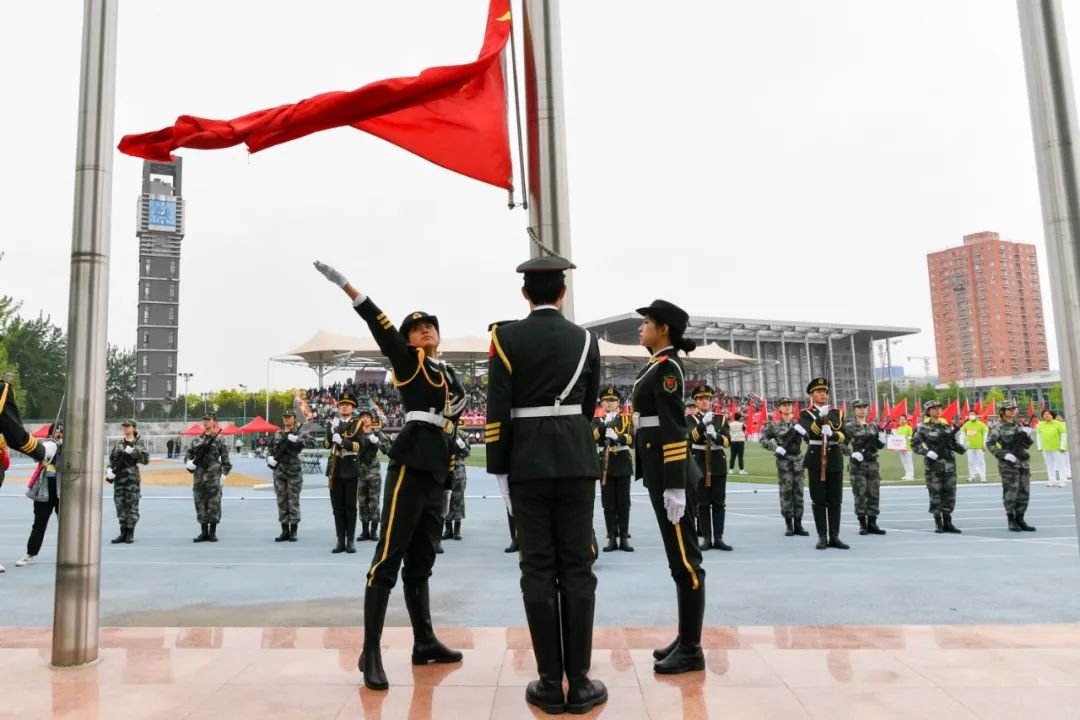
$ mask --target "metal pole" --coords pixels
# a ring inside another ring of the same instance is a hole
[[[784,394],[789,397],[791,396],[790,383],[790,379],[787,356],[786,352],[785,333],[781,330],[780,339],[781,350],[784,372]]]
[[[874,338],[870,335],[869,344],[869,353],[871,364],[871,371],[870,375],[871,379],[870,397],[872,402],[877,405],[879,400],[878,396],[877,379],[877,365],[875,355]]]
[[[62,471],[62,502],[59,527],[52,640],[52,665],[61,667],[80,666],[98,659],[99,623],[102,479],[104,471],[105,368],[108,309],[108,265],[110,234],[117,9],[116,0],[85,0],[80,85],[68,324],[66,440]]]
[[[766,397],[766,393],[764,367],[760,341],[760,331],[756,331],[755,336],[756,352],[759,368],[759,375],[760,393],[763,398]]]
[[[538,243],[556,254],[571,260],[569,201],[565,141],[565,106],[563,94],[559,0],[523,0],[524,19],[523,23],[527,138],[529,166],[528,196],[530,229]],[[569,320],[574,318],[572,275],[568,273],[566,294],[562,306],[563,313]],[[533,258],[544,254],[537,242],[530,242],[530,253]]]
[[[893,382],[893,378],[891,354],[891,345],[890,338],[886,338],[885,343],[887,362],[887,366],[885,370],[888,377],[890,400],[890,404],[895,404],[895,391]]]
[[[809,341],[808,333],[804,335],[804,343],[807,361],[807,371],[805,380],[813,379],[814,375],[813,370],[812,358]]]
[[[837,390],[836,395],[839,395],[839,382],[835,370],[832,337],[830,333],[826,338],[830,380],[833,386]]]
[[[1067,50],[1062,3],[1058,0],[1017,0],[1043,218],[1063,392],[1072,470],[1074,475],[1080,473],[1080,426],[1076,420],[1080,405],[1080,335],[1075,330],[1080,324],[1080,163],[1075,142],[1078,132],[1077,117]],[[1074,511],[1080,525],[1080,483],[1073,483]]]
[[[849,337],[851,350],[853,374],[853,379],[856,398],[861,394],[858,390],[857,362],[856,357],[856,350],[854,334],[850,334]]]

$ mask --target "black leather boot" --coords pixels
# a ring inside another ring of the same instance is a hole
[[[358,661],[358,668],[363,674],[365,686],[374,690],[386,690],[389,686],[382,663],[380,642],[390,591],[386,588],[370,586],[365,589],[364,608],[364,639],[363,648]]]
[[[134,544],[134,534],[135,526],[130,527],[126,528],[126,530],[124,542],[127,544]]]
[[[942,518],[941,514],[934,514],[935,528],[935,533],[939,534],[944,532]]]
[[[725,527],[725,520],[726,508],[713,506],[712,511],[713,540],[712,547],[723,551],[731,551],[733,548],[722,540]]]
[[[406,607],[408,611],[414,635],[414,642],[412,652],[412,665],[422,665],[437,663],[451,663],[460,662],[463,658],[463,653],[449,649],[438,640],[434,633],[430,611],[429,584],[425,582],[415,587],[402,583]]]
[[[885,535],[886,531],[882,529],[878,526],[876,516],[869,516],[868,519],[868,523],[867,530],[869,534],[881,535]]]
[[[603,552],[610,552],[618,549],[617,539],[616,534],[612,533],[607,536],[607,542],[602,549]]]
[[[1021,532],[1020,526],[1018,525],[1015,514],[1011,512],[1007,514],[1008,530],[1014,532]]]
[[[597,680],[590,680],[588,674],[591,664],[592,636],[595,601],[595,596],[579,597],[568,597],[564,595],[561,599],[561,620],[564,647],[563,651],[565,672],[568,682],[568,691],[566,697],[566,711],[575,714],[584,714],[594,707],[607,701],[608,695],[605,685]]]
[[[336,546],[330,551],[334,554],[341,553],[345,551],[345,539],[343,535],[338,536]]]
[[[291,523],[289,526],[289,535],[288,542],[295,542],[298,540],[297,535],[298,527],[298,523]]]
[[[662,660],[673,651],[678,644],[679,639],[678,634],[673,641],[665,647],[654,649],[653,654],[654,659],[658,660]],[[684,591],[684,587],[680,584],[676,584],[677,600],[677,607],[682,604],[681,596]]]
[[[846,550],[850,547],[839,538],[839,532],[841,517],[841,506],[830,506],[827,508],[829,531],[829,538],[828,547]]]
[[[442,545],[442,541],[441,537],[435,539],[434,548],[436,554],[444,554],[445,551]]]
[[[378,541],[379,539],[377,530],[378,526],[378,521],[372,521],[370,524],[371,530],[370,532],[372,541]]]
[[[559,714],[565,711],[565,698],[562,685],[563,671],[563,653],[558,598],[556,594],[542,600],[524,600],[524,607],[539,675],[539,679],[528,683],[526,694],[527,702],[550,714]]]
[[[866,515],[857,515],[860,527],[859,534],[864,536],[868,534],[867,519]]]
[[[112,545],[113,544],[120,544],[126,542],[126,527],[121,526],[119,535],[110,541]]]
[[[452,524],[451,520],[446,520],[444,524],[444,530],[441,539],[451,539],[453,535]]]
[[[346,538],[345,552],[349,554],[356,554],[355,542],[351,532]]]
[[[943,532],[950,533],[960,534],[962,531],[955,526],[952,522],[950,513],[943,513]]]
[[[505,553],[515,553],[519,551],[516,532],[516,528],[513,516],[508,514],[507,515],[511,541],[509,545],[504,550]]]
[[[705,666],[704,656],[700,643],[705,603],[705,589],[703,585],[696,590],[685,588],[678,595],[679,636],[676,646],[664,659],[654,663],[654,672],[661,674],[676,674],[703,670]]]
[[[1036,531],[1036,527],[1030,525],[1025,522],[1024,516],[1026,511],[1024,512],[1016,512],[1016,520],[1017,524],[1022,531],[1032,532]]]
[[[361,533],[356,539],[359,541],[367,541],[372,539],[370,525],[370,523],[365,521],[361,521]]]
[[[210,542],[217,542],[216,529],[218,523],[209,523],[209,532],[207,540]]]
[[[290,531],[289,528],[290,527],[288,523],[281,523],[281,533],[273,540],[276,542],[283,542],[288,540]]]
[[[699,523],[698,525],[701,537],[700,544],[700,551],[707,551],[713,547],[712,540],[712,522],[710,513],[708,507],[704,506],[699,509]]]
[[[815,504],[812,509],[816,530],[819,536],[827,536],[828,532],[827,512],[826,507],[822,504]]]
[[[793,519],[791,515],[785,514],[784,517],[786,527],[785,536],[790,537],[795,534],[793,524]]]
[[[630,535],[628,531],[628,526],[624,524],[619,527],[619,550],[626,552],[633,552],[635,549],[629,542]]]
[[[209,538],[208,528],[208,524],[202,522],[201,527],[201,533],[192,540],[198,543],[207,541]]]
[[[793,518],[794,530],[794,534],[800,536],[809,536],[809,532],[805,530],[802,524],[802,515],[798,515]]]
[[[461,531],[461,521],[456,519],[453,523],[453,528],[452,539],[459,542],[462,538]]]

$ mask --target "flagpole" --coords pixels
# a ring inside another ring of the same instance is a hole
[[[569,209],[565,137],[565,106],[563,92],[559,0],[523,0],[523,18],[527,141],[529,161],[527,191],[531,257],[551,252],[571,260]],[[562,308],[565,316],[572,320],[574,315],[572,272],[566,278],[567,289]]]
[[[1059,0],[1017,0],[1018,11],[1046,244],[1066,417],[1071,466],[1074,476],[1080,472],[1080,425],[1077,421],[1080,398],[1080,336],[1074,331],[1080,324],[1080,159],[1077,155],[1078,124],[1067,47],[1062,4]],[[1080,485],[1080,481],[1073,484],[1074,512],[1080,526]]]
[[[108,266],[110,231],[117,11],[117,0],[85,0],[83,28],[68,323],[65,442],[61,476],[63,502],[60,509],[52,640],[52,664],[59,667],[80,666],[98,659],[102,490],[104,470],[105,368],[108,309]]]

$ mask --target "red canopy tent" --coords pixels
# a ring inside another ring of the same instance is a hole
[[[223,436],[229,436],[233,435],[240,434],[240,429],[235,423],[231,423],[226,427],[221,427],[219,434]]]
[[[195,423],[180,433],[181,436],[195,436],[203,434],[204,429],[201,423]]]
[[[257,416],[251,421],[239,428],[238,432],[242,434],[275,432],[281,429],[269,422],[260,416]]]

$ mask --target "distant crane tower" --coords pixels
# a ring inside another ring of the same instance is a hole
[[[932,356],[921,356],[918,355],[914,356],[908,356],[907,361],[922,359],[924,366],[924,376],[928,377],[931,375],[930,368],[931,361],[936,361],[936,358]]]

